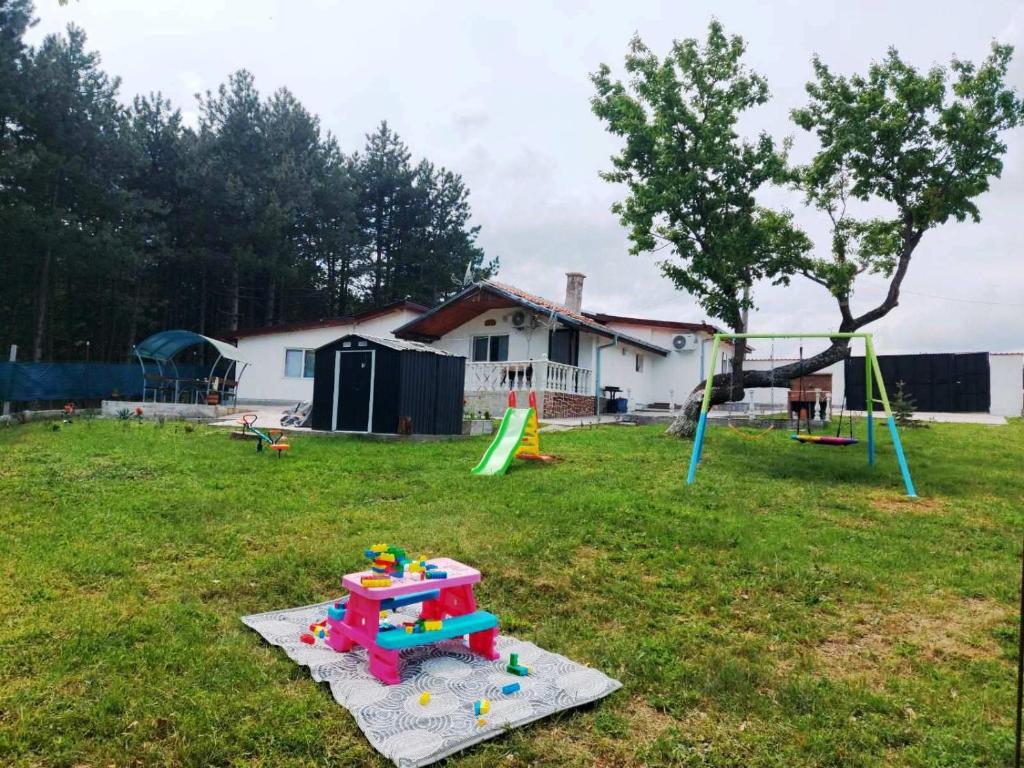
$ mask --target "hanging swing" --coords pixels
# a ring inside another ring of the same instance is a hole
[[[876,386],[884,414],[895,457],[908,497],[914,498],[918,495],[912,481],[902,442],[889,401],[871,334],[851,332],[789,333],[715,333],[710,359],[717,361],[721,343],[744,343],[749,339],[802,339],[809,338],[834,341],[838,339],[862,340],[864,344],[865,375],[864,379],[866,419],[865,428],[868,467],[875,466],[875,453],[874,394]],[[708,413],[711,407],[714,373],[714,369],[705,379],[700,414],[697,424],[685,482],[690,485],[695,483],[697,470],[702,458],[708,424]],[[801,442],[813,442],[825,445],[851,445],[858,442],[853,436],[853,422],[848,424],[850,437],[842,437],[842,417],[845,416],[845,398],[836,436],[824,435],[797,434],[793,437]],[[771,367],[774,372],[774,353]]]
[[[835,436],[827,435],[815,435],[810,432],[810,416],[806,415],[806,433],[800,433],[800,409],[797,413],[796,432],[791,434],[791,439],[804,444],[810,444],[834,446],[845,446],[857,444],[858,440],[853,436],[853,419],[852,414],[848,417],[849,433],[848,437],[841,435],[843,417],[845,410],[845,392]],[[803,357],[803,347],[801,344],[800,353],[801,372],[799,382],[799,388],[800,404],[804,402],[805,394],[804,390]]]

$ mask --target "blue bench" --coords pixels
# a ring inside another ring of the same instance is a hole
[[[377,646],[387,650],[399,650],[456,638],[497,627],[499,623],[498,617],[486,611],[478,611],[457,617],[444,619],[442,629],[414,633],[405,632],[403,627],[398,627],[394,630],[379,632],[376,637]]]

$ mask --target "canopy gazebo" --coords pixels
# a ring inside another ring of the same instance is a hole
[[[143,371],[143,402],[151,394],[153,402],[182,402],[182,396],[187,395],[185,402],[195,403],[222,404],[236,400],[238,382],[249,363],[241,358],[238,349],[229,343],[186,330],[169,330],[154,334],[135,345],[133,351]],[[212,346],[217,351],[217,357],[205,377],[201,375],[206,369],[197,370],[194,365],[182,373],[175,358],[182,350],[205,344]]]

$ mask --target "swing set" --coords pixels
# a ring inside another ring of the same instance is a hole
[[[863,339],[865,348],[865,395],[867,434],[867,457],[869,466],[875,466],[875,437],[873,411],[875,402],[880,403],[883,409],[908,497],[916,498],[916,494],[886,391],[871,333],[811,333],[799,334],[719,333],[714,336],[710,360],[718,360],[718,352],[721,341],[744,341],[750,339]],[[688,485],[695,482],[696,471],[701,458],[714,378],[713,374],[707,377],[687,478]],[[850,417],[850,437],[841,437],[838,430],[835,437],[828,435],[814,435],[800,432],[798,414],[796,431],[790,438],[802,443],[823,446],[843,446],[857,443],[852,431],[852,417]],[[874,386],[877,382],[879,401],[874,399]],[[842,411],[839,429],[842,429]],[[842,405],[845,412],[845,397]],[[803,358],[801,346],[801,363]]]

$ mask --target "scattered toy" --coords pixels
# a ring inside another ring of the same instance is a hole
[[[425,706],[429,703],[431,696],[430,692],[424,691],[420,696],[419,701],[420,706]]]

